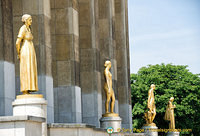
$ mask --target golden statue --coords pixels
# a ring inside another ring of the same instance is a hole
[[[169,125],[169,129],[175,129],[175,123],[174,112],[174,108],[176,108],[176,106],[171,103],[174,101],[174,97],[171,97],[166,108],[166,110],[165,114],[164,119],[170,121]]]
[[[31,32],[31,28],[30,27],[32,23],[32,19],[31,15],[25,14],[22,17],[22,21],[24,24],[20,29],[18,35],[16,43],[16,47],[18,55],[18,59],[20,60],[20,82],[21,88],[20,88],[23,95],[30,94],[28,93],[38,91],[38,87],[37,70],[37,64],[36,55],[34,47],[32,40],[33,40],[33,36]],[[21,43],[21,47],[20,45]]]
[[[104,89],[106,94],[106,98],[105,107],[106,114],[103,115],[103,117],[109,117],[118,116],[118,114],[114,113],[114,109],[115,99],[114,91],[112,87],[112,75],[109,70],[111,67],[111,63],[110,61],[106,61],[104,65],[106,67],[104,71],[105,81],[106,81],[104,85]],[[110,100],[112,100],[110,106],[110,112],[109,112],[108,108],[109,110],[109,104]]]
[[[153,92],[155,89],[155,85],[153,84],[152,83],[151,88],[148,93],[148,99],[147,106],[148,110],[144,115],[144,119],[145,117],[146,122],[145,126],[156,126],[154,122],[153,124],[153,121],[156,115],[156,109],[154,96],[154,92]]]

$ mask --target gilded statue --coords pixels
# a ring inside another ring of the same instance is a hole
[[[153,84],[152,83],[151,88],[148,93],[148,99],[147,106],[148,110],[144,115],[145,121],[146,119],[146,123],[145,125],[151,126],[155,126],[155,122],[154,124],[153,121],[156,115],[156,111],[155,100],[154,95],[155,85]]]
[[[176,108],[175,104],[174,106],[172,102],[174,101],[174,97],[171,97],[166,108],[166,110],[164,118],[165,120],[170,121],[169,125],[169,129],[175,129],[175,123],[174,112],[174,108]]]
[[[110,71],[109,71],[111,67],[111,63],[110,61],[106,61],[104,65],[105,67],[104,73],[105,79],[104,88],[106,95],[105,110],[106,114],[102,115],[105,117],[112,116],[118,116],[118,114],[114,113],[114,109],[115,99],[114,91],[112,87],[112,75]],[[110,113],[109,110],[109,102],[110,104]],[[110,102],[111,100],[111,104]]]
[[[38,87],[37,70],[37,64],[36,55],[34,47],[32,40],[33,40],[33,36],[31,32],[31,27],[30,27],[32,23],[32,19],[31,15],[25,14],[22,17],[22,21],[24,24],[20,29],[17,37],[16,46],[17,52],[18,54],[18,58],[20,62],[20,85],[21,85],[20,89],[23,94],[24,95],[28,94],[31,92],[33,92],[38,91]]]

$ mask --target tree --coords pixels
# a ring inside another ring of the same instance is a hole
[[[168,128],[168,122],[163,119],[168,101],[171,96],[175,97],[174,104],[176,105],[176,109],[174,110],[175,114],[175,119],[176,125],[175,125],[177,129],[192,129],[192,133],[195,135],[200,134],[200,87],[200,74],[192,74],[187,68],[188,66],[177,65],[167,64],[168,65],[163,64],[159,65],[148,65],[147,67],[143,67],[139,70],[137,74],[131,74],[132,103],[133,111],[132,110],[133,118],[133,128],[141,128],[145,122],[143,118],[144,113],[147,109],[148,89],[149,91],[151,83],[156,85],[156,89],[154,93],[155,97],[156,109],[157,114],[154,121],[159,128]]]

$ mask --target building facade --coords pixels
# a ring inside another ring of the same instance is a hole
[[[132,114],[131,101],[130,78],[129,45],[127,0],[0,0],[0,89],[0,116],[12,115],[12,102],[18,94],[20,94],[19,60],[17,60],[17,54],[15,46],[18,31],[22,25],[21,18],[24,13],[32,15],[33,22],[31,27],[34,38],[33,42],[35,47],[37,58],[39,93],[42,93],[48,102],[47,113],[48,123],[84,123],[100,127],[99,120],[105,112],[105,93],[103,87],[105,81],[103,72],[104,70],[104,62],[109,59],[112,63],[111,71],[116,100],[115,105],[115,111],[122,119],[122,128],[132,128]]]

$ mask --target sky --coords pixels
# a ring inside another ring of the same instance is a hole
[[[130,57],[130,61],[131,73],[137,73],[140,67],[146,66],[150,64],[152,65],[164,63],[166,64],[170,63],[174,65],[188,65],[189,71],[195,74],[200,73],[200,0],[128,0],[129,28],[129,35]]]

